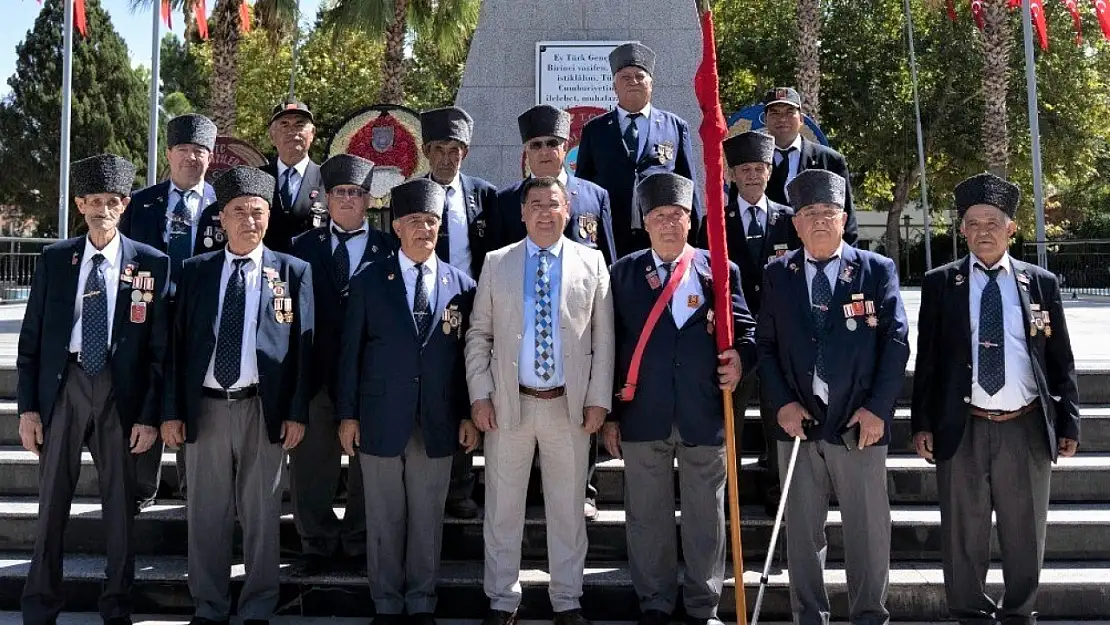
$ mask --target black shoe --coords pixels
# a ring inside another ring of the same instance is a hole
[[[659,610],[648,610],[643,613],[642,618],[638,621],[638,625],[669,625],[672,619],[671,615]]]
[[[145,509],[150,507],[156,503],[154,497],[149,499],[135,500],[133,503],[133,516],[137,516]]]
[[[433,613],[417,613],[409,616],[408,621],[408,625],[438,625]]]
[[[480,509],[476,502],[470,498],[450,500],[446,501],[445,511],[448,516],[459,519],[473,519],[478,517]]]
[[[592,623],[582,615],[580,608],[554,613],[553,621],[553,625],[592,625]]]
[[[518,611],[509,612],[491,609],[483,620],[481,625],[516,625],[518,618]]]
[[[291,575],[299,577],[313,577],[323,575],[329,572],[329,559],[323,556],[316,554],[304,554],[291,568]]]
[[[132,625],[132,620],[128,617],[112,617],[114,618],[104,619],[104,625]]]
[[[202,617],[195,617],[189,621],[189,625],[229,625],[229,620],[213,620]]]

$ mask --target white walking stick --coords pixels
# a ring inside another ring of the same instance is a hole
[[[761,606],[768,581],[768,575],[773,559],[790,487],[802,438],[795,437],[790,460],[787,471],[774,524],[770,543],[760,581],[757,597],[754,606],[753,615],[749,625],[758,625]]]

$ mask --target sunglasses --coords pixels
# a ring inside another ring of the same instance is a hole
[[[338,198],[360,198],[366,195],[367,192],[361,188],[353,188],[341,189],[337,188],[332,190],[330,194]]]
[[[553,139],[531,141],[527,145],[528,148],[532,150],[539,150],[545,148],[554,149],[558,147],[562,144],[562,140],[551,138]]]

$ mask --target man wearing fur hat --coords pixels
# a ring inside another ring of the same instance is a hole
[[[937,464],[945,586],[950,615],[962,623],[996,622],[1035,623],[1035,606],[1044,548],[1052,462],[1077,452],[1080,428],[1076,371],[1057,278],[1051,272],[1010,257],[1006,248],[1017,227],[1013,220],[1021,194],[1018,186],[986,172],[967,179],[955,187],[955,202],[970,255],[928,272],[923,282],[912,409],[916,453]],[[991,558],[992,511],[997,520],[1005,593],[998,603],[986,591],[986,577]]]
[[[189,586],[195,605],[194,625],[227,624],[231,610],[230,573],[235,515],[243,529],[245,576],[236,611],[246,625],[261,625],[270,619],[278,601],[282,472],[286,453],[301,443],[308,417],[311,383],[311,345],[314,323],[311,269],[306,262],[264,246],[276,180],[260,169],[240,165],[225,172],[214,184],[221,210],[220,219],[228,237],[227,248],[186,260],[178,287],[178,301],[174,316],[173,373],[168,389],[167,414],[160,430],[167,445],[186,445],[189,492],[188,521]]]
[[[908,356],[908,326],[899,290],[897,271],[891,259],[846,245],[842,239],[845,221],[846,180],[827,170],[805,170],[792,181],[788,190],[795,213],[793,221],[804,247],[770,262],[764,270],[763,295],[757,330],[760,380],[777,422],[774,427],[781,476],[787,472],[795,440],[801,439],[786,509],[786,533],[792,609],[795,623],[810,625],[828,624],[830,606],[823,573],[827,542],[824,536],[830,496],[835,493],[845,526],[844,547],[851,600],[850,622],[880,625],[889,622],[886,600],[890,557],[890,511],[887,487],[886,459],[895,404],[901,390]]]
[[[643,222],[643,209],[635,204],[634,188],[641,179],[653,173],[672,172],[696,181],[691,139],[687,122],[675,115],[657,108],[651,104],[656,55],[650,48],[638,43],[627,43],[614,49],[609,58],[618,105],[614,110],[591,120],[584,128],[578,150],[576,175],[606,189],[610,196],[614,237],[617,258],[651,246]],[[695,190],[690,243],[695,242],[701,218],[699,195]]]
[[[22,598],[23,622],[32,625],[53,625],[66,600],[62,590],[63,538],[73,495],[80,476],[82,447],[87,446],[96,465],[107,549],[106,579],[98,605],[106,625],[130,625],[132,608],[130,593],[134,578],[133,512],[134,492],[134,455],[144,453],[157,440],[168,345],[167,298],[169,287],[169,260],[162,252],[121,235],[116,227],[129,202],[136,169],[130,161],[107,153],[72,163],[71,188],[78,211],[84,216],[89,234],[46,246],[37,267],[19,337],[17,357],[19,432],[23,447],[39,457],[39,507],[32,560]]]

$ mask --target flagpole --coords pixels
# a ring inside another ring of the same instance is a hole
[[[158,130],[159,108],[160,56],[160,24],[161,18],[160,9],[161,3],[155,1],[152,12],[152,37],[151,74],[147,161],[147,186],[151,186],[157,183],[158,170]]]
[[[61,133],[59,181],[58,230],[58,239],[68,239],[68,202],[70,162],[70,145],[72,98],[72,60],[73,54],[74,0],[63,0],[64,8],[63,43],[62,109],[61,114]]]
[[[295,90],[295,78],[297,63],[298,42],[299,32],[300,0],[297,0],[294,17],[294,23],[292,43],[292,54],[290,75],[289,82],[289,93],[288,95],[291,100],[294,96]]]
[[[921,189],[921,201],[925,241],[925,252],[926,270],[931,270],[933,266],[931,248],[931,219],[928,201],[928,190],[926,176],[926,161],[923,142],[923,133],[919,100],[918,85],[914,38],[914,30],[910,4],[910,0],[904,0],[909,50],[911,77],[915,114],[917,147]],[[907,247],[910,242],[906,241]]]
[[[1022,0],[1023,24],[1028,110],[1030,126],[1033,175],[1034,205],[1036,222],[1037,264],[1043,268],[1048,269],[1045,236],[1045,223],[1039,121],[1037,89],[1033,37],[1031,0]]]

